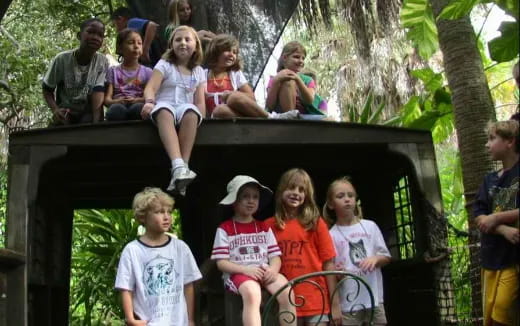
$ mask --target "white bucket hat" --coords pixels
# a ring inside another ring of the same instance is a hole
[[[259,210],[269,203],[271,199],[272,195],[272,191],[267,187],[258,182],[257,180],[249,176],[243,175],[236,175],[227,185],[227,190],[228,194],[220,201],[220,204],[225,205],[231,205],[236,201],[238,192],[240,188],[247,184],[255,184],[259,186],[260,194],[259,206],[258,208]]]

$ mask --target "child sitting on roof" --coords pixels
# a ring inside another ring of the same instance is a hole
[[[111,19],[118,33],[119,32],[126,28],[134,29],[140,33],[143,40],[143,50],[140,59],[141,63],[151,67],[155,65],[160,58],[162,51],[158,42],[154,42],[159,24],[152,21],[145,19],[134,17],[129,8],[121,7],[112,12]]]

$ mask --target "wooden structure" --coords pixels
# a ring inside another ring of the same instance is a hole
[[[436,246],[433,242],[430,208],[435,212],[442,212],[439,184],[432,140],[429,132],[385,127],[320,121],[239,119],[204,121],[198,132],[190,167],[199,174],[184,199],[178,198],[181,213],[184,238],[201,265],[209,256],[215,230],[220,221],[216,203],[224,196],[226,183],[236,174],[250,174],[275,190],[280,175],[289,168],[300,167],[306,169],[314,180],[318,203],[323,204],[326,187],[335,177],[352,174],[361,199],[365,216],[376,221],[381,229],[396,261],[384,269],[386,306],[390,325],[438,325],[440,321],[435,265],[424,262],[423,254]],[[136,122],[106,123],[24,131],[11,134],[9,142],[9,187],[7,233],[7,253],[0,252],[0,281],[0,312],[0,325],[18,325],[59,326],[68,324],[70,263],[73,210],[83,208],[128,208],[135,193],[147,185],[165,188],[169,179],[169,162],[154,127],[148,122]],[[219,275],[207,275],[208,282],[204,294],[212,325],[223,325],[223,290]],[[272,206],[260,213],[261,218],[271,214]],[[441,232],[434,241],[445,242]]]

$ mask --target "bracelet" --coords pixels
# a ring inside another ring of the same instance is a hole
[[[153,99],[145,99],[145,103],[149,103],[156,104],[155,100]]]

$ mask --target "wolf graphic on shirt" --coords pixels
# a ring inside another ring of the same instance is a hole
[[[367,254],[363,241],[363,239],[361,239],[357,242],[348,242],[349,244],[349,254],[351,262],[357,267],[359,268],[360,262],[366,258],[367,258]]]
[[[168,259],[159,255],[150,261],[145,265],[143,277],[147,295],[156,296],[167,294],[172,294],[175,290],[175,281],[179,276],[174,267],[174,262],[172,259]]]

